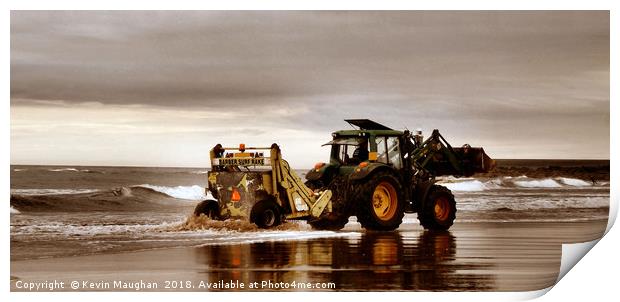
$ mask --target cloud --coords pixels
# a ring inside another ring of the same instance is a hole
[[[506,136],[517,127],[528,133],[544,133],[549,141],[573,141],[574,137],[562,130],[574,125],[586,125],[592,132],[588,138],[601,151],[600,156],[608,156],[609,134],[609,11],[532,12],[261,12],[188,11],[11,11],[11,106],[33,109],[38,106],[50,110],[98,103],[107,108],[133,108],[134,115],[153,108],[177,117],[175,111],[218,113],[222,118],[208,117],[223,123],[247,123],[263,134],[278,127],[323,134],[343,127],[342,118],[370,117],[397,128],[439,128],[461,137],[483,132],[491,140],[484,143],[512,145],[519,134]],[[575,147],[575,156],[586,153],[586,147]]]

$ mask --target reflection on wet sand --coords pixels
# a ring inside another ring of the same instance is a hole
[[[247,283],[271,280],[275,283],[284,282],[335,282],[335,290],[488,290],[494,287],[494,276],[478,273],[488,269],[493,264],[469,263],[455,260],[457,248],[455,238],[450,232],[423,232],[360,233],[361,237],[347,238],[328,238],[286,242],[280,241],[245,244],[204,246],[195,250],[196,262],[206,266],[206,270],[201,272],[209,282],[228,281],[237,281]]]

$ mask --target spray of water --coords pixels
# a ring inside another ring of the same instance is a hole
[[[234,219],[222,220],[214,220],[204,215],[196,216],[190,213],[185,222],[173,227],[172,231],[189,231],[212,230],[224,230],[242,232],[257,232],[264,231],[256,226],[255,224],[245,220]],[[311,228],[303,222],[289,221],[273,228],[269,229],[269,231],[279,230],[298,231],[310,230]]]

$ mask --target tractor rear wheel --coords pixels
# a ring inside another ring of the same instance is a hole
[[[418,219],[423,227],[428,230],[448,230],[453,224],[456,217],[456,203],[453,195],[449,189],[443,186],[433,185],[430,190],[429,194],[422,207],[418,212]]]
[[[282,223],[282,217],[281,212],[279,206],[275,202],[268,200],[256,203],[253,208],[250,215],[250,221],[256,224],[260,228],[269,228],[274,227]]]
[[[389,173],[383,172],[379,172],[373,176],[366,182],[356,185],[353,189],[358,206],[357,213],[358,222],[366,229],[384,231],[390,231],[399,227],[402,222],[404,214],[404,201],[402,195],[402,188],[397,178]]]
[[[211,219],[218,219],[219,217],[219,207],[217,201],[213,200],[205,200],[201,202],[195,207],[194,214],[196,216],[204,215]]]

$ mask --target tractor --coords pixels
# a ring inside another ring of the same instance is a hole
[[[305,185],[314,190],[320,191],[328,189],[332,192],[332,210],[308,221],[315,229],[339,230],[344,226],[354,214],[364,229],[387,231],[397,229],[401,223],[405,213],[417,213],[418,220],[425,229],[436,230],[448,230],[455,220],[457,208],[454,196],[448,188],[436,184],[436,177],[444,175],[465,176],[487,172],[495,166],[495,162],[487,156],[482,148],[475,148],[466,144],[454,149],[443,137],[438,130],[434,130],[428,139],[424,140],[421,132],[398,131],[367,119],[344,120],[357,129],[336,131],[332,135],[332,140],[325,144],[332,147],[329,163],[317,163],[314,168],[307,172]]]

